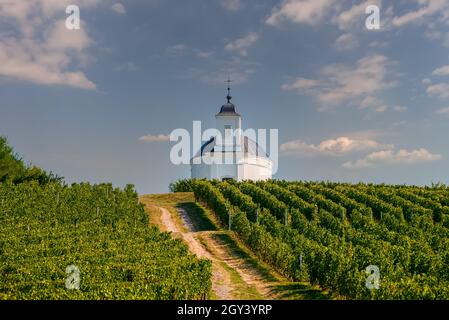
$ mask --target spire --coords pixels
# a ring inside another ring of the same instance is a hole
[[[228,76],[228,80],[225,81],[226,84],[227,82],[227,93],[226,100],[227,98],[227,103],[222,106],[219,113],[217,115],[223,116],[221,115],[232,116],[240,116],[236,111],[233,103],[231,103],[232,96],[230,94],[230,84],[232,81],[230,78],[229,74]]]
[[[232,81],[230,78],[229,73],[228,76],[228,80],[224,82],[228,83],[227,84],[227,102],[230,103],[230,101],[232,98],[232,96],[230,94],[230,84]]]

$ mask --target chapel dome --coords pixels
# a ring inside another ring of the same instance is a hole
[[[228,100],[226,104],[222,105],[222,106],[219,113],[216,115],[234,116],[241,116],[236,111],[235,105],[229,101],[233,98],[228,94],[227,99]]]

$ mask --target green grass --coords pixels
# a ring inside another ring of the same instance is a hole
[[[257,290],[254,286],[249,285],[246,283],[244,281],[236,270],[230,267],[224,262],[220,262],[223,268],[227,270],[230,275],[231,282],[236,286],[235,298],[239,300],[263,300],[264,298]]]
[[[217,233],[212,235],[215,239],[222,243],[226,244],[229,250],[231,255],[235,256],[241,259],[248,265],[253,268],[257,270],[260,275],[267,281],[272,282],[280,280],[280,276],[275,275],[274,273],[267,268],[268,266],[264,264],[257,258],[236,239],[236,238],[232,232],[227,232],[225,233]]]
[[[300,283],[296,282],[294,283],[290,282],[286,282],[278,285],[274,288],[278,295],[280,299],[287,300],[326,300],[330,299],[329,294],[322,291],[318,288],[311,287],[311,285],[307,283]]]
[[[261,300],[265,298],[258,292],[256,288],[252,286],[247,284],[241,277],[239,273],[234,269],[230,267],[227,263],[223,261],[219,261],[220,266],[228,272],[230,279],[230,281],[235,289],[232,293],[236,299],[241,300]],[[216,250],[208,242],[204,240],[204,238],[200,235],[198,238],[201,244],[210,252],[214,252]],[[210,298],[216,299],[213,294]]]
[[[165,231],[165,228],[160,218],[161,211],[157,207],[162,207],[166,209],[170,212],[172,218],[175,222],[178,228],[184,232],[188,231],[185,227],[182,220],[177,211],[180,203],[194,203],[194,198],[192,193],[171,193],[169,194],[157,194],[143,195],[139,197],[139,201],[144,204],[145,204],[147,213],[149,214],[150,219],[150,223],[158,226],[161,230]]]

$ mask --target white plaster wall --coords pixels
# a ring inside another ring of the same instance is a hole
[[[210,179],[211,177],[211,166],[210,166],[203,164],[191,164],[191,177],[193,178],[197,178],[201,179],[203,178]]]
[[[238,181],[247,180],[264,180],[272,178],[272,163],[270,159],[261,157],[252,157],[250,158],[243,158],[236,164],[208,164],[204,163],[191,165],[191,177],[196,178],[217,179],[221,180],[224,178],[233,178]],[[210,159],[209,154],[205,154],[205,158]]]
[[[242,171],[241,180],[254,180],[254,181],[272,179],[272,163],[269,159],[257,157],[252,158],[245,158],[242,162],[241,167],[242,165]]]
[[[221,165],[213,165],[216,170],[216,172],[214,178],[221,180],[224,178],[232,178],[237,180],[237,166],[234,164],[223,164]]]
[[[241,129],[241,117],[237,116],[217,115],[216,118],[216,128],[220,131],[222,138],[222,145],[216,145],[215,148],[216,151],[234,151],[234,149],[238,151],[241,149],[241,130],[237,132],[236,139],[233,139],[233,141],[236,141],[237,145],[234,145],[231,140],[230,144],[225,144],[225,125],[230,125],[233,131],[238,130],[236,129]]]
[[[204,161],[200,164],[191,164],[191,177],[194,178],[218,179],[221,180],[224,178],[232,178],[237,180],[237,165],[232,163],[228,164],[218,164],[212,163],[211,159],[207,153],[202,160],[206,159],[206,164]]]

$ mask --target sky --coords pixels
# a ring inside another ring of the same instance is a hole
[[[174,144],[167,137],[176,128],[191,130],[193,120],[201,120],[204,128],[214,127],[214,116],[226,101],[225,79],[232,77],[232,100],[243,119],[243,128],[279,129],[279,169],[274,178],[293,180],[319,180],[427,185],[433,183],[449,183],[449,0],[283,0],[131,0],[118,2],[114,0],[0,0],[0,135],[6,136],[18,154],[28,162],[63,176],[67,182],[110,182],[119,187],[132,183],[139,193],[165,193],[171,181],[191,176],[189,165],[172,165],[169,155]],[[76,4],[80,11],[80,29],[66,29],[66,6]],[[373,13],[365,11],[370,4],[379,7],[379,29],[367,28],[366,21]]]

